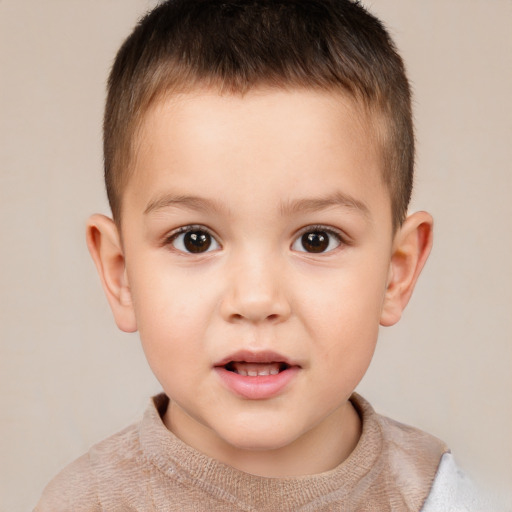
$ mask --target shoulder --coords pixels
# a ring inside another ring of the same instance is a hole
[[[447,452],[442,458],[430,493],[421,512],[477,512],[482,511],[505,512],[504,506],[482,491],[474,483],[457,465],[452,455]]]
[[[360,444],[370,446],[369,454],[365,454],[366,464],[372,464],[368,475],[372,477],[372,485],[367,494],[374,496],[379,510],[405,510],[416,511],[420,510],[429,493],[442,457],[448,450],[447,446],[439,439],[416,428],[409,426],[376,413],[369,403],[356,393],[350,399],[361,417],[363,427]]]
[[[438,456],[437,461],[439,461],[441,455],[449,451],[445,443],[436,437],[415,427],[400,422],[383,415],[375,414],[378,423],[381,429],[382,436],[385,443],[394,449],[408,453],[420,450],[423,452],[433,452]]]
[[[399,487],[412,488],[423,487],[428,483],[428,490],[436,474],[442,455],[450,451],[445,443],[436,437],[417,428],[402,423],[375,412],[368,402],[359,395],[354,394],[351,400],[363,419],[363,435],[365,430],[365,421],[367,430],[371,424],[372,430],[377,431],[372,437],[378,440],[377,446],[380,453],[377,462]]]
[[[429,493],[442,458],[448,451],[447,446],[439,439],[421,430],[380,415],[378,419],[382,429],[383,447],[383,460],[387,461],[386,465],[387,473],[401,498],[407,503],[410,510],[419,510]]]
[[[445,443],[438,438],[415,427],[400,422],[383,415],[377,413],[369,403],[357,393],[353,393],[351,401],[359,414],[363,421],[363,430],[366,424],[371,424],[373,428],[378,429],[378,436],[381,440],[383,450],[392,453],[399,453],[406,457],[413,456],[432,454],[436,469],[443,454],[450,451]]]
[[[71,510],[79,512],[87,512],[100,511],[101,507],[98,499],[96,479],[90,459],[89,454],[85,454],[62,470],[59,474],[52,479],[43,492],[39,502],[36,507],[34,512],[52,512]]]
[[[114,477],[119,479],[119,474],[127,471],[132,466],[136,466],[136,462],[139,452],[138,432],[137,425],[133,425],[95,445],[86,453],[66,467],[52,479],[45,489],[34,512],[61,512],[73,510],[75,512],[94,512],[103,510],[101,502],[101,492],[102,482],[110,480]]]

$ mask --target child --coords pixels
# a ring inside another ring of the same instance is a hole
[[[105,179],[114,220],[95,214],[87,225],[88,244],[119,329],[129,332],[139,331],[145,354],[165,393],[154,398],[141,421],[97,445],[57,476],[46,489],[36,511],[151,510],[254,511],[341,510],[446,511],[479,506],[470,484],[457,469],[447,447],[436,438],[378,415],[354,390],[370,364],[380,326],[397,323],[429,253],[432,241],[432,218],[425,211],[406,216],[412,186],[414,144],[409,87],[401,60],[382,25],[358,4],[348,0],[171,0],[156,8],[141,21],[119,51],[110,76],[104,127]]]

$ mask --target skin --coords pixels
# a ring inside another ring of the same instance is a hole
[[[88,223],[88,243],[119,328],[130,333],[138,329],[149,364],[172,402],[163,419],[167,427],[189,445],[225,463],[251,473],[271,477],[313,474],[330,470],[346,459],[360,439],[360,419],[348,399],[367,370],[375,348],[380,325],[392,325],[399,319],[431,247],[432,219],[426,212],[413,213],[396,233],[392,231],[390,195],[382,180],[382,159],[365,114],[350,100],[338,94],[300,90],[257,90],[242,96],[200,91],[163,100],[146,114],[139,139],[134,171],[123,193],[121,235],[113,221],[97,214]],[[274,396],[264,399],[243,398],[226,386],[214,366],[241,349],[254,353],[269,350],[280,354],[298,368],[288,384]],[[176,231],[190,225],[209,239],[208,251],[188,253],[184,234]],[[301,235],[319,233],[329,242],[324,252],[310,252]]]

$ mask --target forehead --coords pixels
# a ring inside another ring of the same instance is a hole
[[[325,195],[326,188],[338,184],[341,192],[351,196],[361,195],[361,202],[373,188],[383,189],[381,151],[369,113],[352,99],[340,93],[308,90],[278,90],[260,89],[244,94],[220,94],[216,91],[198,91],[167,97],[155,103],[145,115],[136,141],[136,155],[131,176],[123,203],[128,207],[131,200],[145,198],[146,206],[164,193],[189,194],[191,185],[213,197],[222,198],[230,191],[253,195],[259,190],[282,204],[294,199],[295,189],[307,187],[311,193]]]

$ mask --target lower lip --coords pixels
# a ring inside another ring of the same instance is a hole
[[[274,397],[281,393],[284,389],[298,373],[299,367],[291,367],[284,370],[275,375],[247,376],[238,374],[227,370],[223,367],[215,367],[216,371],[227,388],[236,394],[244,398],[252,400],[262,400]]]

